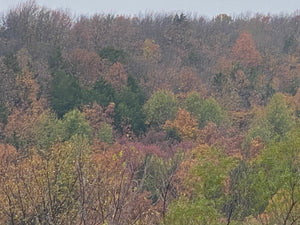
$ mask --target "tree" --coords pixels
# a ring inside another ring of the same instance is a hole
[[[282,136],[288,131],[289,131],[294,123],[293,111],[292,110],[289,106],[285,99],[284,95],[278,93],[274,95],[273,95],[268,104],[266,108],[266,119],[271,126],[271,128],[276,135]]]
[[[285,96],[280,93],[276,93],[270,100],[266,108],[257,113],[253,120],[244,143],[244,149],[249,151],[250,144],[253,139],[257,138],[261,138],[264,144],[267,144],[274,140],[278,141],[294,126],[295,122],[294,112],[292,107],[288,103]]]
[[[108,144],[113,144],[114,139],[113,135],[113,131],[112,127],[108,124],[106,123],[102,123],[100,128],[99,131],[98,136],[100,140]]]
[[[47,150],[53,145],[57,142],[62,141],[64,141],[66,136],[66,131],[64,125],[61,120],[59,120],[54,112],[52,112],[46,111],[40,115],[39,119],[37,120],[33,129],[33,139],[31,140],[35,147],[41,151]]]
[[[298,48],[298,46],[299,44],[297,39],[294,34],[290,35],[289,35],[285,38],[284,43],[283,52],[287,53],[291,53],[291,54],[295,53]]]
[[[198,119],[199,127],[202,128],[209,122],[212,122],[216,124],[216,125],[220,125],[221,123],[222,122],[226,120],[225,112],[220,106],[217,101],[212,98],[207,98],[209,99],[204,100],[203,104],[202,104],[200,112],[200,116]]]
[[[262,214],[266,207],[267,207],[270,196],[270,192],[267,191],[267,186],[264,180],[266,177],[258,171],[261,171],[255,162],[250,163],[246,161],[240,161],[237,167],[233,169],[230,173],[230,180],[228,190],[228,194],[225,201],[223,209],[225,215],[228,223],[236,221],[240,224],[248,217],[252,216],[257,219],[259,215]]]
[[[219,126],[222,122],[226,121],[226,114],[224,110],[221,107],[216,100],[211,97],[206,99],[201,98],[200,94],[196,92],[192,92],[190,93],[189,93],[185,100],[183,104],[186,109],[197,119],[200,128],[201,128],[205,127],[208,122],[212,122]]]
[[[177,111],[178,104],[176,99],[172,92],[165,91],[161,90],[163,91],[159,91],[155,92],[145,104],[143,108],[146,118],[146,123],[157,128],[158,128],[164,124],[167,119],[172,120],[175,118]]]
[[[116,127],[122,131],[124,127],[121,126],[131,125],[130,126],[133,132],[137,135],[142,134],[145,130],[145,117],[142,111],[143,106],[146,100],[146,96],[142,88],[138,84],[136,80],[130,75],[127,79],[127,85],[121,92],[117,93],[115,98],[116,106],[114,120]]]
[[[73,109],[77,107],[82,103],[83,97],[82,89],[78,82],[78,80],[74,77],[70,75],[66,74],[66,72],[62,70],[59,70],[54,73],[53,82],[52,80],[51,101],[51,106],[53,109],[57,114],[59,118],[62,118],[64,114]]]
[[[232,49],[232,54],[235,60],[236,60],[241,63],[245,66],[249,66],[251,67],[256,66],[260,63],[262,59],[260,54],[256,49],[254,41],[252,36],[249,32],[245,31],[243,31],[238,38],[235,43],[235,44]]]
[[[142,51],[143,49],[143,54],[144,58],[150,61],[158,62],[161,58],[161,50],[159,45],[155,43],[155,41],[154,40],[146,39],[143,44]]]
[[[264,192],[269,194],[268,205],[265,210],[269,224],[297,224],[300,219],[299,214],[300,207],[299,203],[300,199],[299,184],[300,186],[299,163],[299,147],[300,143],[299,134],[299,129],[295,129],[290,132],[279,142],[272,142],[262,153],[261,158],[258,162],[260,167],[260,173],[266,178],[264,179],[265,185]]]
[[[105,75],[105,79],[111,84],[114,89],[120,91],[126,84],[127,79],[127,75],[124,68],[122,64],[118,62],[116,62],[110,67],[108,71]]]
[[[39,155],[33,150],[29,156],[20,158],[20,155],[15,154],[11,160],[7,157],[8,160],[1,162],[1,168],[6,168],[5,172],[5,176],[1,176],[1,186],[0,199],[1,211],[4,210],[0,221],[4,223],[19,224],[23,223],[28,224],[40,223],[38,224],[74,224],[81,216],[81,195],[80,191],[81,181],[81,175],[86,164],[88,149],[87,140],[74,136],[71,142],[59,143],[54,146],[45,154],[44,158]]]
[[[104,78],[100,78],[94,85],[90,92],[87,93],[88,96],[86,98],[88,103],[90,100],[90,102],[95,101],[103,107],[107,107],[110,103],[114,101],[115,97],[115,91],[110,83],[107,82]]]
[[[11,113],[7,118],[7,122],[4,133],[9,143],[13,144],[16,148],[20,148],[24,151],[24,148],[29,146],[33,144],[32,142],[34,135],[34,129],[37,122],[45,111],[47,111],[46,107],[46,103],[45,99],[38,97],[39,91],[39,86],[34,76],[33,72],[30,71],[26,64],[26,59],[23,60],[25,65],[21,73],[17,76],[16,81],[16,88],[18,96],[19,102],[17,106],[11,108]]]
[[[89,125],[86,121],[84,117],[78,109],[75,109],[65,114],[62,121],[63,122],[63,126],[65,130],[65,134],[64,135],[66,140],[69,140],[72,136],[77,135],[82,136],[86,138],[91,138],[91,129]]]
[[[183,67],[179,72],[176,77],[177,77],[175,84],[172,84],[172,88],[174,91],[174,93],[186,93],[190,92],[197,91],[201,92],[202,95],[205,95],[206,91],[204,86],[198,76],[195,70],[189,67]]]
[[[220,220],[222,216],[222,208],[225,201],[226,181],[228,177],[230,170],[234,168],[236,164],[236,160],[226,156],[218,150],[205,145],[200,145],[193,149],[186,154],[184,160],[181,164],[176,175],[176,181],[182,181],[178,183],[177,190],[181,197],[172,203],[163,224],[220,224]]]
[[[164,127],[166,130],[171,129],[175,129],[178,134],[181,138],[183,140],[195,140],[197,136],[198,126],[197,120],[187,111],[183,109],[179,108],[175,118],[174,121],[167,120],[164,126]]]
[[[69,58],[69,62],[70,66],[69,66],[71,73],[75,75],[79,80],[82,85],[89,87],[93,86],[94,83],[98,80],[103,69],[102,61],[101,60],[99,56],[94,52],[88,51],[84,49],[75,49],[70,53]]]
[[[116,144],[111,145],[107,151],[98,151],[92,155],[91,168],[88,179],[91,181],[87,193],[87,198],[90,200],[87,205],[87,215],[94,224],[114,224],[118,225],[123,224],[132,224],[136,223],[145,224],[153,224],[158,223],[159,215],[155,213],[156,212],[156,206],[152,205],[150,199],[146,196],[150,196],[148,192],[140,189],[136,176],[145,156],[144,152],[137,149],[132,145],[121,145],[116,143]]]
[[[167,210],[168,206],[172,200],[176,197],[176,190],[174,185],[175,179],[175,175],[178,169],[183,157],[182,153],[178,151],[172,158],[164,159],[152,153],[146,156],[140,172],[143,176],[140,178],[141,186],[142,188],[150,192],[150,198],[153,204],[162,205],[160,210],[162,213],[162,217],[165,217]]]
[[[203,104],[204,100],[200,95],[198,92],[192,92],[188,94],[183,104],[185,109],[191,113],[195,118],[200,118],[201,114],[201,108]]]
[[[120,49],[116,49],[113,47],[106,47],[102,49],[101,50],[99,54],[102,58],[107,59],[112,63],[121,62],[119,63],[124,63],[126,62],[127,54],[124,50]]]

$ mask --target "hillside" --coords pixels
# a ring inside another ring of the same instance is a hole
[[[73,17],[65,11],[46,9],[30,1],[2,14],[0,27],[0,224],[105,224],[109,225],[150,224],[174,225],[197,224],[240,224],[245,225],[268,224],[300,224],[300,131],[299,127],[300,107],[300,12],[290,15],[242,15],[235,17],[223,14],[210,19],[179,14],[149,14],[138,17],[127,17],[115,15],[99,15]]]

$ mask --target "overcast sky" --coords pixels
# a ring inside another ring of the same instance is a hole
[[[300,0],[36,0],[37,3],[48,8],[59,9],[69,9],[71,13],[78,15],[82,14],[89,15],[96,13],[108,13],[126,15],[136,15],[147,12],[155,13],[166,12],[176,12],[193,13],[200,16],[212,17],[221,13],[225,13],[232,16],[250,12],[255,13],[257,12],[265,14],[270,13],[270,14],[291,13],[295,12],[296,10],[300,10]],[[26,2],[26,0],[0,0],[0,9],[1,13],[5,12],[10,8],[12,8],[21,2]]]

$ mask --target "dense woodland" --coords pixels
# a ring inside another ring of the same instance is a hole
[[[0,29],[0,224],[20,225],[26,224],[139,225],[217,225],[221,224],[242,225],[272,224],[295,225],[300,224],[300,88],[300,16],[299,11],[289,15],[276,15],[244,14],[234,17],[224,14],[208,19],[204,17],[181,14],[150,14],[137,17],[112,15],[72,16],[68,11],[44,9],[32,0],[1,14]]]

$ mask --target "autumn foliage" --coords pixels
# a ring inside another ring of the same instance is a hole
[[[183,225],[187,224],[220,225],[247,225],[300,224],[300,163],[300,133],[299,129],[300,107],[300,51],[299,14],[266,16],[260,14],[231,16],[222,13],[211,19],[176,13],[141,15],[137,17],[99,14],[75,17],[67,11],[50,9],[37,5],[35,1],[29,1],[2,13],[0,20],[0,224],[23,225],[35,224],[116,225]]]
[[[240,34],[240,35],[236,41],[235,44],[232,49],[232,54],[235,60],[236,60],[246,66],[255,66],[259,64],[262,60],[261,56],[258,50],[256,49],[254,41],[252,36],[249,32],[245,31]]]

